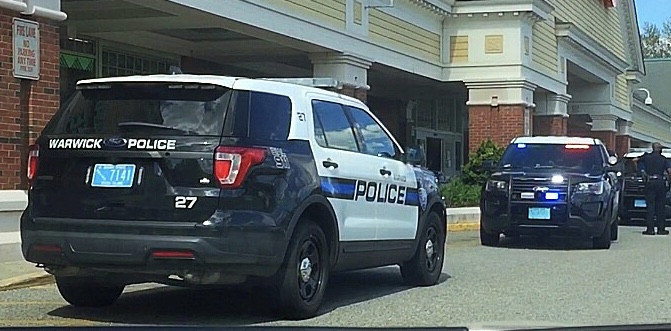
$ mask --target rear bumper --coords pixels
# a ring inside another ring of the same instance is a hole
[[[646,217],[647,207],[635,207],[634,200],[645,200],[644,194],[629,194],[622,197],[622,202],[620,206],[620,216],[624,218],[639,218],[643,219]],[[671,195],[667,194],[666,209],[666,217],[668,221],[671,216]]]
[[[283,262],[288,242],[284,230],[273,227],[258,228],[233,227],[214,230],[197,229],[191,224],[184,224],[177,226],[172,222],[153,222],[151,228],[139,222],[112,221],[102,229],[83,225],[87,220],[41,219],[31,219],[25,212],[21,220],[22,251],[24,258],[28,261],[44,265],[54,270],[67,267],[73,267],[80,270],[118,274],[181,275],[190,272],[214,272],[227,275],[268,277],[275,274]],[[169,251],[190,252],[194,257],[170,258],[156,258],[152,253],[158,250]],[[91,220],[92,225],[101,221]]]

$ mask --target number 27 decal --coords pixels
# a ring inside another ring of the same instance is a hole
[[[174,207],[177,209],[192,209],[195,204],[198,198],[196,197],[175,196],[175,203]]]

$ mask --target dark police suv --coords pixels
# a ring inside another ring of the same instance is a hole
[[[124,77],[80,81],[75,96],[56,114],[29,151],[28,174],[30,181],[29,204],[21,219],[22,250],[25,258],[55,275],[59,292],[74,306],[102,306],[114,303],[128,284],[151,282],[187,286],[257,283],[277,291],[278,304],[288,317],[304,318],[317,313],[331,272],[398,264],[405,282],[423,286],[436,284],[442,271],[446,237],[445,206],[437,191],[436,179],[431,172],[406,163],[410,158],[362,101],[317,88],[272,80],[178,74]]]
[[[647,207],[644,193],[645,186],[643,178],[638,171],[635,160],[641,158],[645,153],[653,151],[651,149],[639,148],[633,148],[623,157],[624,165],[624,188],[622,193],[622,197],[620,205],[620,223],[634,224],[632,223],[644,224],[645,220]],[[671,215],[671,192],[667,192],[666,207],[667,223]],[[661,154],[668,158],[671,158],[671,150],[665,148]]]
[[[559,234],[564,235],[579,235],[592,238],[594,248],[609,249],[612,240],[617,240],[618,226],[617,222],[619,193],[615,171],[612,166],[617,160],[609,156],[605,147],[599,140],[590,138],[558,137],[521,137],[513,140],[505,151],[500,163],[495,169],[483,189],[480,206],[481,212],[481,224],[480,233],[482,245],[499,245],[500,234],[514,237],[522,234],[539,235]]]

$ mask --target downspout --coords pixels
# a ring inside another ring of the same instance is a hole
[[[44,7],[38,6],[21,1],[15,0],[0,0],[0,8],[4,8],[15,11],[19,12],[23,15],[40,17],[56,21],[63,21],[67,19],[67,14],[61,11],[57,10],[49,9]]]
[[[21,1],[9,0],[0,0],[0,8],[4,8],[15,11],[22,12],[28,10],[28,5],[25,3]]]

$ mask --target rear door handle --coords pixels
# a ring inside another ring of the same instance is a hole
[[[335,162],[328,160],[322,162],[323,166],[327,168],[338,168],[338,164]]]
[[[391,176],[392,172],[389,170],[383,168],[379,170],[380,174],[384,176]]]

